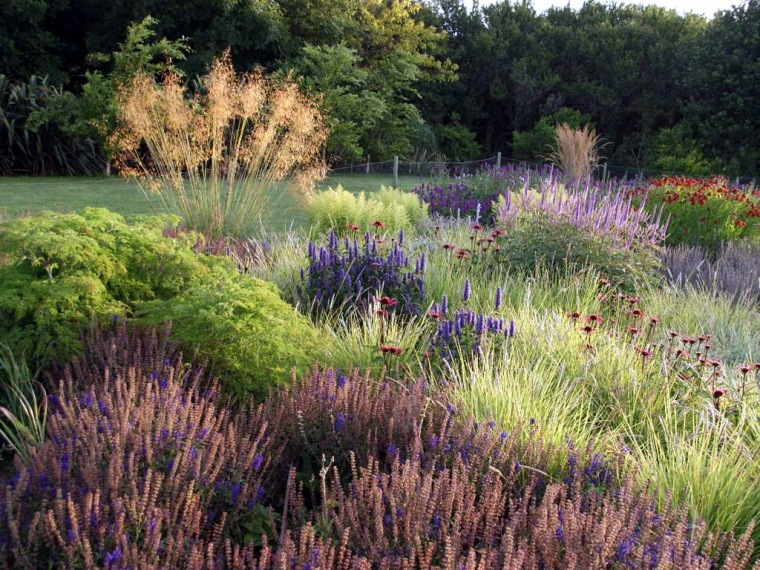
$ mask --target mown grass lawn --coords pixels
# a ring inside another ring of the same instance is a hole
[[[158,198],[148,198],[134,181],[115,177],[12,177],[0,178],[0,216],[13,218],[46,210],[61,211],[77,211],[87,207],[103,207],[126,216],[156,213],[161,208]],[[300,207],[290,195],[285,195],[272,207],[268,208],[262,219],[262,224],[270,230],[284,230],[290,227],[303,227],[307,220]],[[354,193],[375,191],[382,185],[392,185],[391,175],[378,175],[340,174],[330,176],[318,183],[315,189],[319,190],[340,185]],[[419,177],[401,176],[398,185],[403,189],[409,190],[419,183]]]

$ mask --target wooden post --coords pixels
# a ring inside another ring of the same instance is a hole
[[[602,183],[606,183],[607,179],[607,175],[608,163],[604,162],[602,166]]]
[[[502,154],[499,150],[499,152],[497,152],[496,163],[496,167],[499,168],[501,167],[501,162]]]
[[[393,160],[393,186],[394,188],[398,188],[398,173],[399,161],[399,157],[396,155]]]
[[[367,159],[366,170],[366,174],[369,174],[370,172],[370,155],[368,155]]]

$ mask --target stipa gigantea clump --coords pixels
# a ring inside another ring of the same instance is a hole
[[[273,83],[260,72],[236,75],[227,53],[216,61],[202,81],[201,89],[189,97],[178,77],[170,74],[158,85],[151,76],[139,75],[121,94],[122,124],[116,135],[125,172],[136,175],[146,193],[158,194],[165,209],[183,217],[187,226],[215,239],[223,235],[243,237],[250,232],[262,212],[288,189],[309,189],[322,173],[318,152],[327,137],[324,122],[314,102],[300,93],[296,84],[286,79]]]
[[[595,129],[591,128],[587,125],[580,129],[572,129],[569,125],[562,123],[555,128],[555,141],[556,147],[549,157],[551,161],[557,164],[568,174],[577,180],[589,177],[598,164],[601,136],[597,134]]]

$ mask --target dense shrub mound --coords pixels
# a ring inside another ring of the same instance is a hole
[[[707,535],[702,524],[689,524],[685,511],[657,510],[651,498],[617,477],[618,465],[591,454],[571,453],[561,482],[544,474],[552,452],[532,437],[521,440],[500,431],[493,423],[475,423],[447,400],[446,393],[419,382],[406,386],[333,371],[315,371],[257,408],[229,408],[220,402],[214,387],[198,386],[202,371],[184,363],[168,343],[168,332],[129,333],[122,327],[90,343],[85,357],[64,369],[58,393],[52,401],[47,443],[34,453],[28,466],[17,461],[0,503],[0,567],[12,568],[296,568],[619,568],[746,568],[752,548],[748,533],[736,542]]]
[[[209,261],[196,256],[191,249],[193,237],[186,235],[174,239],[162,238],[162,228],[179,223],[177,218],[163,217],[145,218],[132,225],[126,223],[123,217],[103,209],[88,208],[79,213],[63,214],[48,212],[7,222],[0,227],[0,253],[7,261],[0,268],[0,340],[41,363],[68,359],[81,350],[80,329],[95,319],[109,321],[113,315],[129,315],[135,302],[172,297],[184,289],[188,283],[209,273]]]
[[[292,366],[308,367],[322,351],[315,329],[280,298],[275,286],[239,273],[229,258],[201,253],[204,244],[198,234],[176,232],[177,217],[150,217],[129,225],[121,216],[102,209],[89,208],[77,214],[45,213],[12,221],[0,226],[0,254],[7,259],[0,269],[0,340],[41,365],[65,361],[81,350],[80,331],[94,320],[109,323],[114,316],[140,317],[155,325],[173,320],[175,336],[189,352],[197,348],[212,365],[225,390],[245,398],[251,391],[262,396],[272,384],[289,380]]]

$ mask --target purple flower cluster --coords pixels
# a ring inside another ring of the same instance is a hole
[[[414,193],[418,195],[422,201],[429,204],[429,213],[450,217],[475,217],[482,212],[489,213],[492,208],[492,204],[500,194],[499,190],[486,196],[480,196],[472,187],[461,181],[456,183],[442,184],[424,184],[413,189]]]
[[[444,295],[440,304],[435,303],[428,315],[438,320],[437,329],[431,340],[431,357],[436,357],[448,362],[453,362],[460,358],[478,354],[486,340],[490,341],[494,346],[502,346],[505,341],[515,335],[515,324],[513,320],[508,321],[499,317],[477,312],[466,307],[457,308],[452,315],[448,312],[448,298]],[[469,300],[471,292],[469,281],[467,279],[463,293],[465,303]],[[500,296],[497,291],[497,301],[500,306]]]
[[[409,270],[410,264],[409,259],[403,250],[403,232],[388,245],[368,233],[364,234],[364,242],[361,247],[355,239],[339,240],[331,229],[327,246],[318,246],[311,241],[308,252],[310,268],[301,271],[301,284],[296,288],[299,298],[318,313],[333,309],[345,312],[356,309],[368,310],[380,293],[397,301],[396,311],[403,315],[419,315],[425,298],[424,282],[422,276],[425,266],[424,256],[417,260],[413,271]]]
[[[646,212],[643,203],[635,208],[630,197],[625,198],[625,193],[597,186],[588,181],[569,190],[559,184],[557,180],[548,178],[539,185],[537,192],[532,191],[529,182],[525,182],[522,192],[505,192],[504,202],[496,207],[496,218],[501,225],[510,226],[520,219],[539,218],[554,223],[568,223],[580,229],[602,238],[620,248],[628,250],[634,245],[656,246],[663,242],[667,231],[667,221],[662,221],[661,210],[655,213]]]

